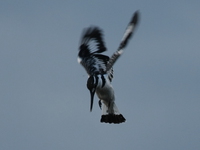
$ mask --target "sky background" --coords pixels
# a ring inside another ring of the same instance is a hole
[[[93,0],[56,0],[0,0],[0,108],[0,150],[76,150],[80,149],[95,150],[109,149],[116,150],[128,149],[141,150],[200,150],[200,145],[200,28],[200,1],[172,0],[163,1],[157,0],[127,0],[119,1],[103,0],[99,1]],[[93,111],[89,112],[90,102],[90,95],[86,87],[87,75],[82,66],[77,63],[77,56],[80,38],[83,28],[96,25],[103,29],[105,42],[108,50],[105,54],[112,55],[117,48],[127,25],[136,9],[140,11],[140,21],[137,29],[121,57],[114,66],[114,78],[112,84],[115,90],[117,106],[126,119],[125,123],[117,125],[100,123],[101,111],[98,105],[98,100],[95,96]]]

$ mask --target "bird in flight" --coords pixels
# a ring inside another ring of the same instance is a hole
[[[87,86],[88,90],[90,91],[91,101],[90,107],[90,111],[92,111],[94,96],[96,92],[99,99],[99,105],[102,110],[101,122],[108,123],[112,123],[117,124],[125,122],[126,120],[122,114],[119,111],[115,103],[115,96],[113,88],[111,84],[113,76],[113,66],[116,61],[123,52],[128,42],[132,35],[135,28],[138,23],[139,13],[140,12],[136,11],[131,19],[131,20],[126,29],[120,44],[116,52],[110,57],[102,54],[106,49],[103,38],[102,30],[99,28],[94,26],[86,29],[83,32],[79,49],[78,57],[78,61],[85,69],[88,75]]]

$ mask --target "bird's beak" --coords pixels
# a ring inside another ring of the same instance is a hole
[[[94,96],[96,89],[97,88],[92,88],[90,91],[91,98],[90,111],[92,111],[93,104]]]

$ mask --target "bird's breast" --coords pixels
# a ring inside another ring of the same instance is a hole
[[[99,99],[107,101],[114,101],[114,91],[111,85],[110,85],[106,83],[104,87],[97,87],[96,92],[96,93],[99,98]]]

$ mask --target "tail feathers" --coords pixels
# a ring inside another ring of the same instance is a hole
[[[103,122],[106,123],[112,123],[117,124],[125,122],[127,120],[124,117],[119,111],[115,103],[114,102],[108,107],[109,106],[104,103],[106,102],[103,102],[102,105],[102,109],[103,115],[102,113],[101,120],[100,120],[103,124]]]
[[[112,123],[117,124],[125,122],[126,119],[124,118],[122,114],[117,115],[113,114],[108,114],[106,115],[102,115],[101,118],[101,122],[108,123]]]

